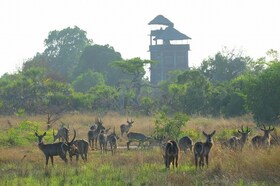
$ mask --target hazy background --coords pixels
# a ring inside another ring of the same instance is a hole
[[[108,44],[121,54],[124,59],[139,57],[143,59],[149,59],[148,46],[149,48],[149,35],[151,28],[148,24],[153,18],[160,14],[164,16],[174,23],[174,27],[181,32],[192,38],[189,42],[191,49],[189,56],[190,66],[198,66],[202,60],[214,54],[219,51],[225,46],[231,49],[243,50],[244,54],[254,58],[265,56],[266,50],[273,49],[280,51],[280,26],[279,21],[280,15],[279,11],[280,1],[276,0],[236,0],[232,1],[224,0],[134,0],[99,0],[39,0],[0,0],[0,21],[1,25],[0,36],[0,49],[1,53],[0,58],[1,65],[0,70],[0,76],[6,72],[13,72],[20,68],[22,63],[29,58],[32,58],[36,53],[44,51],[44,41],[47,37],[49,32],[53,30],[59,30],[76,25],[81,29],[87,31],[87,37],[97,44],[101,45]]]

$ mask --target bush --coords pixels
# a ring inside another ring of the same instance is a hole
[[[178,139],[181,134],[182,133],[181,128],[186,125],[186,123],[189,119],[187,115],[181,113],[177,113],[173,118],[168,118],[165,113],[161,113],[156,116],[155,125],[154,135],[156,138],[163,139],[163,138],[172,139],[178,141]]]
[[[1,132],[0,144],[3,146],[10,145],[15,146],[19,146],[26,145],[32,142],[35,142],[36,140],[36,139],[34,135],[35,131],[38,131],[40,124],[40,123],[32,121],[24,120],[18,125],[20,126],[10,128],[8,131],[5,131]]]

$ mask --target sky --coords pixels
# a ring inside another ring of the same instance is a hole
[[[196,67],[200,65],[203,60],[213,56],[225,47],[232,50],[242,51],[243,55],[256,59],[264,56],[269,49],[273,49],[280,52],[280,24],[279,20],[280,16],[280,0],[274,0],[156,0],[23,0],[0,0],[0,22],[1,26],[0,33],[0,76],[6,73],[14,73],[21,69],[23,63],[27,60],[35,56],[37,52],[43,52],[45,48],[44,41],[48,36],[49,32],[55,30],[61,30],[65,28],[77,26],[81,29],[87,32],[87,38],[92,40],[94,44],[104,45],[108,44],[113,47],[116,51],[121,53],[123,59],[128,59],[136,57],[143,59],[150,59],[149,48],[149,34],[152,28],[148,23],[158,15],[162,15],[174,23],[174,28],[192,38],[188,43],[190,44],[189,59],[189,67]]]

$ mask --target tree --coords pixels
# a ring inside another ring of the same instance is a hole
[[[119,69],[112,66],[112,62],[122,60],[120,53],[116,52],[113,47],[111,47],[108,45],[100,46],[102,45],[92,45],[94,46],[90,46],[86,47],[82,54],[80,58],[79,63],[75,69],[73,77],[76,77],[88,71],[89,69],[96,72],[103,74],[103,76],[106,82],[106,84],[113,86],[117,85],[118,83],[121,79],[125,79],[127,76]]]
[[[118,97],[119,95],[117,90],[113,87],[105,85],[100,85],[93,87],[89,90],[88,94],[92,95],[91,96],[90,101],[91,99],[91,109],[95,111],[103,112],[107,112],[109,110],[116,110],[118,107]]]
[[[105,85],[105,81],[102,74],[97,72],[91,71],[93,70],[88,70],[87,72],[80,75],[72,82],[72,84],[75,90],[81,92],[86,92],[92,87],[100,85]]]
[[[249,108],[252,112],[255,120],[259,123],[274,123],[279,122],[280,110],[280,97],[279,99],[280,91],[280,62],[271,62],[267,68],[263,72],[256,76],[251,76],[248,78],[246,91],[247,95],[247,101]]]
[[[140,107],[140,96],[142,88],[146,85],[147,85],[148,82],[143,80],[144,76],[146,72],[144,68],[145,65],[153,63],[153,61],[149,60],[143,60],[139,58],[132,58],[132,59],[117,61],[114,62],[113,65],[121,69],[123,73],[124,73],[128,74],[131,78],[128,83],[130,84],[127,86],[125,86],[127,90],[128,89],[132,89],[134,94],[133,99],[133,103],[136,109]]]
[[[223,83],[220,83],[211,87],[208,97],[208,104],[207,113],[212,115],[214,116],[218,116],[223,114],[223,111],[227,104],[229,100],[228,85],[227,81]]]
[[[235,54],[234,51],[230,51],[232,52],[225,51],[227,52],[218,52],[215,56],[214,58],[210,58],[206,60],[203,61],[199,69],[202,71],[205,76],[209,78],[209,80],[213,82],[217,82],[228,81],[240,75],[245,72],[246,72],[248,62],[252,59],[248,57],[242,57],[241,54]]]
[[[49,32],[48,38],[44,41],[46,48],[43,54],[49,57],[51,70],[57,73],[62,78],[66,81],[70,80],[74,68],[78,63],[80,57],[84,49],[93,42],[86,37],[86,32],[80,29],[80,28],[76,26],[73,28],[68,27],[60,31],[56,30]]]
[[[36,112],[40,106],[45,100],[44,94],[46,93],[46,88],[44,85],[44,76],[43,69],[39,68],[30,68],[30,69],[21,73],[13,75],[7,76],[3,79],[1,79],[0,99],[4,102],[4,109],[8,113],[15,113],[20,110],[28,113]]]

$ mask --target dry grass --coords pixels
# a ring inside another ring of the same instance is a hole
[[[42,153],[37,147],[36,141],[26,146],[18,147],[0,147],[0,173],[1,183],[21,184],[28,183],[28,179],[34,185],[38,184],[47,185],[62,185],[70,185],[75,183],[78,185],[90,185],[94,177],[96,185],[206,185],[278,185],[280,182],[280,146],[275,146],[269,149],[253,149],[248,143],[241,153],[222,148],[217,140],[221,132],[227,130],[238,129],[242,125],[255,129],[256,125],[252,121],[248,115],[247,117],[231,119],[194,117],[189,121],[184,129],[187,132],[192,130],[200,134],[202,130],[209,132],[213,130],[218,131],[214,137],[215,145],[210,154],[210,165],[208,169],[200,170],[195,171],[193,153],[186,154],[182,153],[179,162],[179,168],[174,170],[172,168],[168,171],[165,170],[162,155],[159,148],[147,149],[135,149],[128,151],[125,149],[118,149],[116,155],[112,156],[110,152],[101,155],[100,151],[89,151],[89,160],[86,164],[81,161],[78,163],[74,162],[66,166],[62,160],[55,158],[55,167],[48,169],[44,169],[44,165],[45,159]],[[138,117],[122,116],[114,113],[110,113],[102,117],[103,122],[106,127],[115,127],[118,134],[120,133],[119,128],[120,124],[125,123],[127,119],[132,118],[135,122],[130,131],[142,132],[149,135],[153,132],[154,118],[136,116]],[[68,114],[62,117],[61,121],[69,124],[70,128],[75,128],[77,132],[77,138],[87,138],[87,133],[89,126],[95,119],[97,115],[90,114]],[[22,120],[27,118],[7,117],[1,117],[1,121],[0,130],[7,130],[10,126],[7,122],[8,119],[14,127]],[[37,121],[45,121],[45,116],[35,116],[27,119]],[[123,138],[119,145],[125,145],[127,139]],[[255,134],[261,134],[258,130],[254,130],[250,138]],[[205,140],[199,134],[197,140]],[[59,127],[59,122],[54,125],[54,128]],[[44,131],[46,126],[43,124],[41,129]]]

